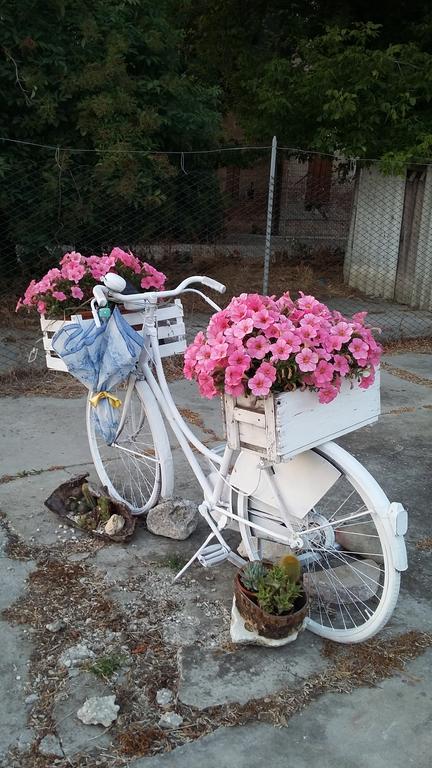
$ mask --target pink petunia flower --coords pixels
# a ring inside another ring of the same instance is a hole
[[[213,360],[221,360],[226,357],[229,348],[227,342],[219,343],[211,345],[211,355],[210,355]]]
[[[318,363],[315,369],[314,374],[314,379],[316,383],[320,386],[324,385],[329,382],[333,379],[334,371],[334,366],[326,361],[321,359]]]
[[[309,348],[305,348],[296,355],[295,359],[299,367],[302,372],[314,371],[318,362],[318,355]]]
[[[307,342],[313,340],[317,335],[317,329],[310,324],[301,325],[298,329],[298,334],[303,342]]]
[[[272,383],[271,379],[267,376],[262,373],[257,372],[248,382],[248,386],[249,388],[255,396],[266,396],[269,394]]]
[[[270,379],[273,384],[276,377],[276,368],[270,362],[263,361],[257,370],[257,373],[261,373]]]
[[[340,350],[342,345],[351,340],[353,328],[352,325],[344,321],[341,321],[331,328],[330,333],[330,338],[333,345],[333,349]]]
[[[198,377],[198,382],[201,394],[205,397],[209,399],[217,395],[217,391],[213,381],[213,377],[209,374],[205,373],[201,373]]]
[[[252,357],[258,359],[263,359],[270,350],[270,345],[267,339],[262,335],[257,336],[249,338],[246,343],[247,350]]]
[[[233,384],[227,384],[225,381],[225,392],[235,397],[237,397],[241,396],[245,394],[245,388],[243,384],[241,383],[235,385]]]
[[[249,368],[251,363],[251,359],[249,355],[245,353],[243,348],[239,348],[231,353],[228,358],[228,365],[242,367],[245,371]]]
[[[241,381],[244,374],[245,369],[241,366],[231,365],[226,368],[225,373],[225,383],[229,384],[230,386],[234,385],[238,385]]]
[[[67,300],[67,298],[64,292],[60,291],[53,291],[52,294],[53,298],[61,302]]]
[[[331,384],[327,384],[319,389],[318,398],[320,403],[324,404],[329,403],[336,398],[340,390],[335,386]]]
[[[299,308],[305,311],[313,313],[320,306],[320,302],[314,297],[310,295],[304,295],[301,291],[301,298],[298,299],[297,304]]]
[[[205,344],[203,344],[198,350],[196,356],[198,361],[205,360],[210,360],[211,358],[212,349],[209,345]]]
[[[341,375],[344,376],[349,372],[349,365],[348,361],[346,357],[342,355],[334,355],[334,370]]]
[[[273,317],[267,309],[263,307],[263,309],[253,313],[252,318],[254,327],[262,330],[267,328],[271,325],[273,321]]]
[[[253,331],[253,320],[250,318],[245,318],[240,321],[232,328],[232,332],[234,337],[242,339],[246,335]]]
[[[282,337],[277,339],[275,343],[271,345],[271,349],[272,357],[275,361],[282,360],[287,360],[292,352],[292,345],[284,338]]]
[[[354,358],[358,361],[362,359],[366,359],[369,351],[369,346],[361,339],[356,337],[351,342],[348,347],[349,351],[352,353]]]
[[[84,294],[80,287],[74,284],[71,288],[71,293],[72,297],[77,299],[79,300],[83,299]]]
[[[362,376],[359,385],[360,388],[365,389],[369,388],[374,382],[375,380],[375,370],[374,366],[371,366],[370,369],[369,375],[365,376]]]

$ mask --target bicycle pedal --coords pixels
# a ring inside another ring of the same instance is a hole
[[[215,566],[228,559],[230,553],[229,549],[221,544],[213,544],[203,548],[197,558],[200,564],[207,568]]]

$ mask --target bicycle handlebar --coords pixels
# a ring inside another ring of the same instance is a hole
[[[93,294],[99,307],[106,306],[108,299],[129,304],[136,304],[161,298],[172,298],[187,290],[188,286],[194,283],[200,283],[222,294],[226,291],[226,286],[212,278],[204,276],[192,276],[182,281],[175,289],[163,291],[153,291],[144,293],[132,294],[125,294],[110,290],[110,272],[103,278],[105,285],[98,285],[93,288]],[[116,278],[115,282],[118,283],[118,275],[111,275]]]

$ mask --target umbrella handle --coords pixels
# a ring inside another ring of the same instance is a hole
[[[101,327],[101,324],[100,319],[98,313],[98,303],[96,298],[93,298],[90,303],[92,313],[95,323],[97,327]]]

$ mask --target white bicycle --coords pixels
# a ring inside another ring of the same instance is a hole
[[[227,560],[239,566],[246,561],[232,550],[224,536],[224,528],[237,526],[249,560],[261,557],[263,542],[270,541],[295,552],[301,561],[310,600],[310,610],[305,627],[323,637],[343,643],[361,642],[378,632],[390,618],[398,598],[401,571],[407,568],[404,536],[407,526],[406,513],[401,504],[390,502],[382,489],[365,468],[350,454],[334,442],[329,442],[299,454],[287,462],[274,464],[264,461],[251,451],[235,451],[224,445],[211,450],[193,434],[176,407],[164,373],[158,336],[158,304],[188,291],[198,293],[217,311],[219,306],[192,285],[200,284],[223,293],[225,286],[208,277],[189,277],[173,290],[140,294],[124,295],[118,291],[118,276],[107,275],[103,285],[94,288],[95,306],[101,307],[112,301],[140,312],[144,339],[143,351],[136,369],[118,392],[112,392],[122,400],[120,421],[115,441],[109,446],[97,435],[93,407],[89,404],[87,410],[87,428],[92,457],[100,480],[114,497],[128,505],[133,514],[143,515],[162,498],[170,498],[174,489],[173,459],[164,419],[168,422],[203,491],[203,500],[198,509],[210,528],[209,536],[176,578],[196,560],[207,568]],[[208,472],[204,471],[196,456],[196,451],[208,461]],[[293,500],[297,500],[300,513],[293,512]]]

